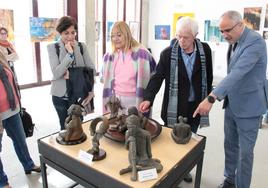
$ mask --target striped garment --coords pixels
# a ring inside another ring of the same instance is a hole
[[[154,59],[148,50],[141,46],[139,46],[132,49],[131,58],[131,60],[133,64],[135,73],[136,73],[136,106],[137,108],[139,104],[143,99],[143,93],[145,88],[146,88],[152,74],[155,70],[156,66],[156,63]],[[114,72],[114,59],[118,57],[118,53],[106,53],[103,58],[102,80],[104,85],[103,88],[103,112],[105,112],[105,110],[104,106],[112,95],[113,94]],[[126,71],[128,70],[123,70]]]

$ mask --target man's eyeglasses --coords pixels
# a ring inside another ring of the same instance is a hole
[[[232,31],[232,30],[241,22],[237,23],[232,27],[228,29],[222,30],[219,31],[222,33],[228,33]]]

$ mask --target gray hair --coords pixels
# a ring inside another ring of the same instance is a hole
[[[187,17],[183,17],[179,18],[179,19],[176,24],[176,33],[183,28],[187,28],[191,30],[193,36],[197,36],[196,35],[198,32],[198,25],[197,21],[190,17],[186,16]]]
[[[232,10],[228,10],[230,11],[226,11],[225,14],[224,12],[220,18],[227,17],[231,20],[232,20],[236,23],[240,22],[242,21],[242,17],[240,13],[238,11]]]

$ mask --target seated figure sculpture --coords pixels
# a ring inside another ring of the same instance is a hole
[[[65,130],[60,131],[56,139],[58,143],[65,145],[71,145],[78,144],[86,140],[86,135],[83,131],[81,118],[82,114],[83,111],[81,106],[77,104],[72,104],[69,108],[67,112],[68,112],[68,116],[65,121]]]
[[[174,141],[179,144],[186,144],[190,141],[192,134],[190,125],[186,123],[188,119],[181,116],[178,117],[179,123],[175,123],[172,132],[171,130],[171,135]]]
[[[130,172],[132,173],[131,176],[131,180],[136,182],[137,178],[137,172],[140,170],[144,170],[149,169],[156,168],[157,172],[161,172],[163,168],[161,164],[160,160],[152,158],[151,147],[151,136],[149,132],[150,131],[144,130],[141,126],[141,121],[139,116],[134,114],[127,116],[126,121],[127,129],[125,137],[125,145],[126,147],[129,151],[129,157],[128,155],[130,165],[126,168],[119,171],[120,175]]]

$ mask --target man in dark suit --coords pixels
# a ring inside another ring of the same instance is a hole
[[[211,110],[214,99],[220,100],[225,99],[224,104],[225,111],[224,120],[224,138],[225,160],[225,167],[224,172],[225,180],[218,188],[249,188],[251,180],[253,161],[253,152],[262,115],[265,111],[266,107],[265,89],[267,60],[266,43],[260,34],[246,27],[239,12],[235,11],[227,11],[220,17],[219,28],[223,36],[230,43],[230,49],[228,53],[228,61],[227,75],[216,87],[210,94],[208,98],[202,101],[194,113],[194,117],[198,114],[206,114]]]
[[[191,127],[192,132],[196,133],[200,122],[200,116],[193,118],[192,116],[194,111],[200,102],[211,92],[213,76],[211,50],[208,44],[200,42],[196,37],[198,33],[198,25],[196,21],[189,17],[184,17],[179,19],[176,26],[176,37],[177,39],[174,44],[168,47],[161,52],[160,59],[156,69],[156,73],[152,76],[144,93],[144,99],[138,108],[142,112],[146,112],[153,104],[155,97],[159,90],[164,79],[165,81],[165,88],[162,106],[161,117],[165,124],[165,126],[171,127],[178,122],[178,116],[188,117],[188,123]],[[193,181],[189,173],[184,180],[188,182]],[[207,119],[208,121],[208,117],[203,117]]]

